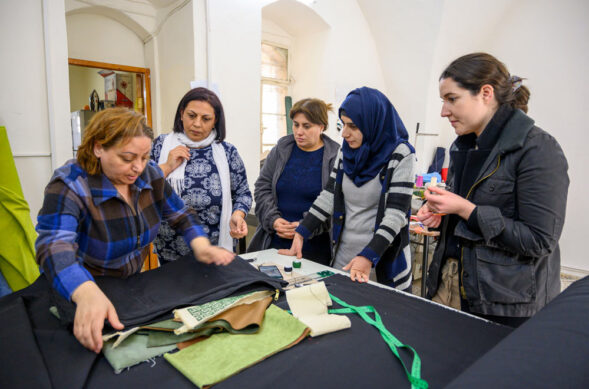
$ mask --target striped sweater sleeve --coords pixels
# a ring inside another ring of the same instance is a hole
[[[366,257],[373,262],[373,266],[376,266],[381,257],[402,229],[408,222],[407,214],[410,208],[413,189],[413,183],[415,172],[416,163],[415,156],[410,150],[406,144],[400,144],[395,150],[392,155],[387,168],[387,172],[394,170],[387,190],[384,215],[382,220],[372,239],[368,244],[358,255]]]
[[[343,156],[341,148],[336,158],[336,162],[333,167],[326,186],[313,203],[309,211],[297,228],[296,231],[306,239],[312,236],[313,232],[329,219],[333,213],[334,207],[334,194],[337,172],[343,162]]]

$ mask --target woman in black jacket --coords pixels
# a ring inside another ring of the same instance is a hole
[[[503,63],[487,53],[474,53],[455,59],[440,76],[440,95],[443,101],[441,116],[448,118],[458,136],[450,148],[449,191],[433,187],[426,195],[427,202],[418,213],[418,218],[429,227],[441,227],[441,237],[428,273],[428,297],[436,301],[507,325],[518,326],[544,306],[560,292],[560,254],[558,242],[564,223],[568,185],[567,162],[561,147],[551,135],[534,125],[534,121],[525,114],[530,93],[519,77],[510,75]]]

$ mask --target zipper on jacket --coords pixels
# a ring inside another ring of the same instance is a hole
[[[493,171],[486,176],[482,178],[478,181],[474,183],[468,192],[465,199],[469,200],[468,199],[472,193],[475,187],[479,185],[483,181],[490,177],[497,171],[500,166],[501,158],[500,154],[498,157],[497,165]],[[460,284],[461,284],[460,288],[460,292],[462,296],[462,298],[466,300],[466,293],[463,280],[464,276],[463,250],[464,249],[461,245],[460,263],[461,262]]]

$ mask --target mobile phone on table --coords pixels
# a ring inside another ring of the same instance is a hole
[[[281,279],[283,278],[281,273],[277,266],[273,265],[262,265],[258,267],[260,271],[273,278]]]

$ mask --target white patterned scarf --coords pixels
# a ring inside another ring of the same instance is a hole
[[[230,221],[232,210],[231,190],[229,166],[226,154],[224,148],[220,142],[214,142],[217,134],[214,128],[206,139],[196,142],[192,141],[183,133],[174,132],[165,137],[163,142],[158,164],[163,164],[167,162],[169,152],[181,144],[190,148],[203,148],[212,145],[212,149],[213,159],[219,173],[221,183],[222,195],[222,200],[221,215],[219,225],[219,239],[218,246],[222,247],[233,252],[233,240],[229,233],[230,229]],[[170,173],[166,179],[170,184],[176,193],[180,196],[184,187],[185,170],[187,165],[187,159],[180,166]]]

